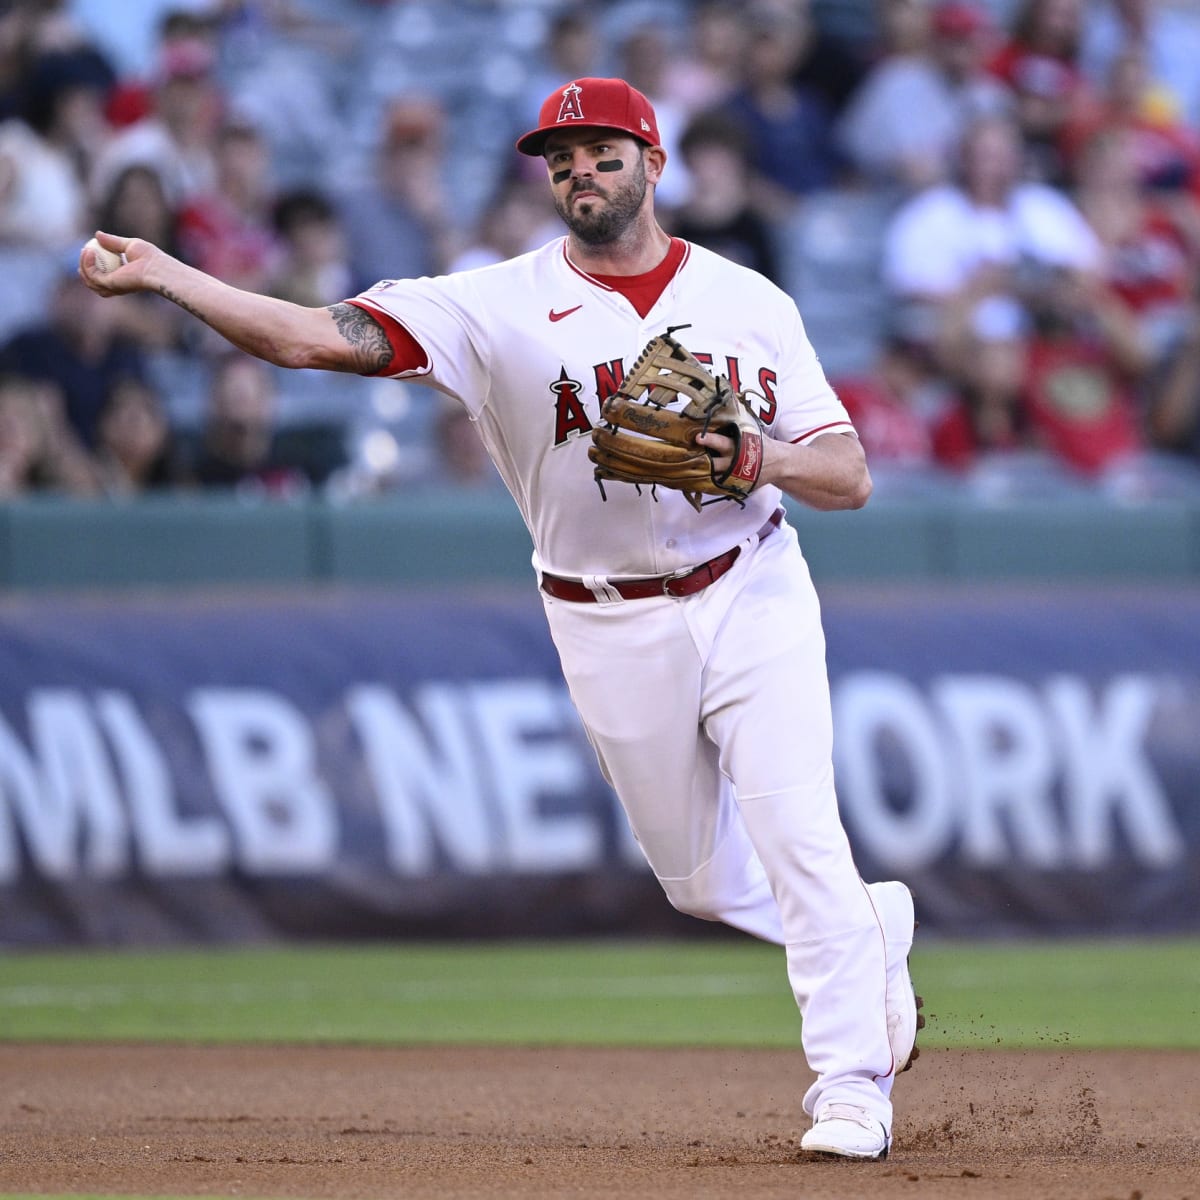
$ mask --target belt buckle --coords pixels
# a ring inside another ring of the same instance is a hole
[[[674,582],[690,577],[702,568],[697,566],[689,566],[678,570],[662,577],[662,595],[673,598],[681,598],[669,590],[670,585]]]

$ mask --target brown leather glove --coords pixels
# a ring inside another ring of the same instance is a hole
[[[725,377],[715,377],[669,333],[652,338],[619,388],[604,404],[601,411],[602,423],[593,429],[589,457],[602,492],[605,481],[620,481],[653,488],[660,486],[680,490],[698,512],[706,495],[742,503],[757,483],[762,463],[762,428],[759,420]],[[712,454],[694,440],[703,432],[715,432],[731,438],[735,445],[731,467],[718,475]],[[686,397],[687,403],[681,410],[666,407]]]

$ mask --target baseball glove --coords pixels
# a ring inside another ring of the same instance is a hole
[[[594,427],[589,455],[602,495],[605,481],[619,481],[652,488],[660,486],[680,490],[698,512],[705,502],[704,495],[743,503],[758,481],[762,463],[762,428],[758,419],[725,377],[715,377],[668,332],[650,340],[617,391],[602,404],[602,424]],[[735,447],[730,468],[717,474],[712,453],[695,443],[698,434],[711,431],[732,438]],[[688,403],[680,410],[666,407],[684,398]]]

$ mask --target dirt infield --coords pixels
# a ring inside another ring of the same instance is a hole
[[[874,1165],[810,1159],[799,1151],[800,1098],[811,1076],[795,1051],[272,1047],[4,1046],[0,1046],[0,1192],[90,1192],[301,1197],[738,1197],[1015,1200],[1200,1200],[1200,1053],[924,1051],[917,1066],[897,1083],[896,1145],[890,1161]]]

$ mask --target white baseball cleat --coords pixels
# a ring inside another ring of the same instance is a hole
[[[817,1112],[813,1127],[801,1138],[801,1148],[806,1151],[860,1160],[882,1160],[887,1158],[891,1139],[883,1125],[872,1117],[866,1108],[843,1102],[830,1102]]]
[[[919,1054],[916,1044],[917,1033],[925,1024],[924,1016],[919,1011],[924,1002],[915,993],[909,972],[908,961],[916,926],[912,896],[906,885],[898,881],[873,883],[867,887],[884,930],[887,962],[886,996],[885,1001],[889,1037],[897,1074],[909,1069]]]

